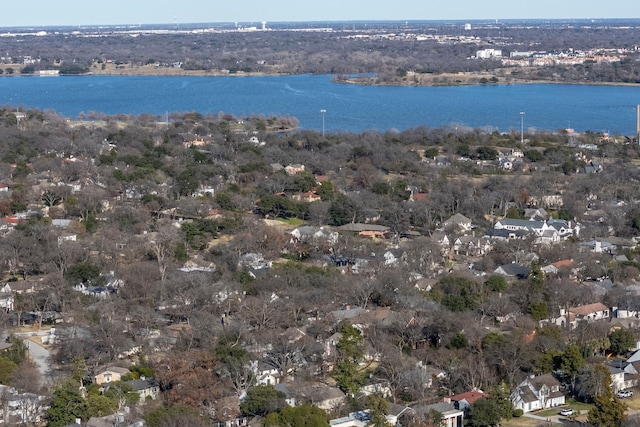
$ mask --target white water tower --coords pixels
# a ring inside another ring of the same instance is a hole
[[[264,31],[267,29],[266,25],[267,27],[267,23],[266,21],[262,21],[262,31]]]

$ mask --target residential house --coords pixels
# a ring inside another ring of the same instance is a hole
[[[351,223],[338,227],[338,230],[344,232],[352,232],[357,233],[361,236],[376,238],[385,238],[386,234],[389,230],[389,227],[379,225],[371,224],[355,223]]]
[[[159,382],[154,378],[146,378],[143,376],[139,379],[125,382],[132,387],[133,391],[139,393],[139,401],[142,403],[148,400],[155,400],[159,397],[160,389]]]
[[[468,413],[471,405],[477,400],[481,398],[487,398],[490,396],[484,392],[477,390],[479,391],[471,391],[459,394],[446,397],[443,400],[444,402],[453,404],[454,408]]]
[[[73,233],[64,233],[60,235],[57,237],[58,246],[60,246],[65,242],[73,241],[77,241],[77,234]]]
[[[609,319],[611,313],[609,307],[599,302],[597,303],[587,305],[569,308],[569,313],[574,315],[576,321],[584,320],[591,321]],[[561,312],[562,315],[562,309]]]
[[[284,168],[286,173],[289,175],[295,175],[299,173],[303,173],[305,170],[305,166],[301,164],[290,164]]]
[[[372,394],[386,398],[390,397],[392,394],[390,386],[388,380],[378,380],[371,378],[369,378],[368,382],[360,388],[360,394],[365,396]]]
[[[442,415],[442,420],[440,426],[445,427],[462,427],[464,424],[464,412],[455,408],[451,403],[442,402],[429,405],[420,405],[412,407],[415,416],[422,418],[427,417],[432,410]]]
[[[564,205],[563,197],[559,194],[550,194],[546,195],[538,196],[534,195],[530,196],[528,202],[529,206],[533,206],[554,209],[558,209]]]
[[[298,406],[308,404],[318,407],[326,411],[332,411],[340,407],[344,404],[346,396],[342,391],[337,388],[320,383],[299,381],[276,384],[275,387],[276,389],[285,393],[287,403],[291,406]]]
[[[31,393],[19,393],[16,389],[4,385],[0,385],[0,396],[2,396],[3,402],[0,406],[0,423],[5,423],[8,425],[41,425],[45,416],[48,407],[48,399],[44,396]]]
[[[21,219],[14,215],[10,216],[8,216],[0,218],[0,230],[3,234],[7,234],[13,230],[21,221]]]
[[[544,236],[546,240],[550,239],[556,231],[559,240],[565,240],[574,235],[578,234],[580,229],[579,225],[574,224],[570,221],[551,219],[544,221],[536,221],[521,219],[505,218],[496,222],[493,228],[494,230],[523,231],[538,237]],[[550,233],[545,234],[545,232],[552,232]]]
[[[503,275],[501,276],[510,277],[525,278],[529,273],[529,269],[516,263],[511,263],[500,266],[494,270],[494,274]]]
[[[563,327],[570,325],[574,329],[581,320],[590,322],[600,320],[608,320],[611,315],[611,310],[605,305],[601,303],[595,303],[582,306],[574,307],[568,309],[560,308],[560,313],[559,317],[542,320],[540,324],[551,323]]]
[[[512,393],[510,398],[515,409],[520,409],[525,412],[529,412],[540,409],[545,409],[558,406],[565,404],[565,395],[560,389],[560,382],[550,374],[538,376],[531,376],[522,381]]]
[[[351,412],[348,416],[335,419],[329,420],[330,427],[365,427],[371,425],[371,418],[369,414],[369,410],[362,410],[364,411]],[[386,420],[388,424],[394,426],[398,424],[397,416],[393,415],[387,415]]]
[[[630,358],[625,361],[614,359],[608,361],[608,365],[612,379],[612,383],[611,386],[614,393],[621,390],[637,386],[640,375],[640,356],[634,353]]]
[[[442,223],[442,229],[449,230],[449,229],[463,232],[470,231],[472,227],[471,220],[465,216],[459,213],[457,213]]]
[[[14,308],[14,300],[13,291],[10,285],[7,283],[0,288],[0,308],[6,312],[12,311]]]
[[[337,243],[339,235],[338,233],[323,227],[306,226],[302,226],[291,231],[290,234],[292,236],[291,243],[295,243],[297,242],[311,244],[328,244],[332,245]]]
[[[625,381],[625,371],[619,367],[608,365],[608,367],[611,379],[611,388],[614,394],[618,392],[618,391],[623,390],[627,388]]]
[[[140,419],[134,420],[136,419],[130,420],[131,415],[123,413],[119,413],[101,417],[91,417],[87,422],[85,426],[88,427],[112,427],[116,426],[121,427],[145,427],[145,421]],[[74,424],[71,426],[80,426],[80,424]]]
[[[613,243],[603,240],[594,240],[596,239],[585,242],[580,243],[581,247],[588,249],[594,253],[603,253],[616,254],[616,247]]]
[[[479,256],[484,256],[492,250],[492,246],[490,240],[484,236],[480,237],[470,236],[460,236],[454,241],[453,248],[455,254],[478,257]]]
[[[291,199],[294,200],[298,202],[302,202],[311,203],[321,201],[322,199],[320,195],[313,191],[307,191],[309,192],[299,193],[291,195]]]
[[[548,214],[545,209],[541,208],[528,208],[524,210],[524,215],[525,219],[535,221],[544,221],[548,218]]]
[[[365,313],[368,311],[364,308],[358,307],[351,307],[350,305],[346,305],[339,310],[335,310],[329,313],[328,318],[331,322],[332,321],[337,324],[346,319],[350,319]]]
[[[566,259],[545,266],[540,269],[546,274],[544,275],[556,275],[562,272],[570,272],[570,276],[575,279],[577,274],[579,270],[572,260]]]
[[[256,360],[251,362],[250,366],[255,375],[256,385],[274,385],[279,384],[281,379],[278,369],[263,360]]]
[[[122,376],[130,373],[129,369],[125,368],[117,367],[111,367],[101,371],[93,377],[94,383],[99,385],[103,384],[107,384],[113,382],[121,381]]]

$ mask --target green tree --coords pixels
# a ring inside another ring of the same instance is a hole
[[[93,214],[88,214],[86,218],[83,222],[86,232],[92,234],[96,232],[98,227],[99,223],[95,215]]]
[[[545,301],[538,302],[534,301],[530,304],[528,312],[532,316],[533,320],[538,321],[549,318],[549,312],[548,307]]]
[[[478,147],[476,151],[478,159],[481,160],[496,160],[498,157],[498,151],[490,147],[482,146],[483,147]]]
[[[140,397],[139,393],[135,391],[131,385],[123,381],[109,383],[109,388],[104,392],[104,396],[111,400],[117,409],[120,409],[126,406],[130,406],[138,402]]]
[[[486,287],[493,292],[502,292],[506,291],[508,287],[508,283],[505,277],[500,275],[493,275],[488,278],[485,282]]]
[[[359,222],[362,218],[362,214],[360,206],[350,198],[345,195],[338,193],[332,200],[329,210],[329,214],[333,225],[339,226],[354,222]]]
[[[317,407],[309,405],[304,405],[296,407],[286,407],[279,413],[272,413],[266,416],[263,422],[263,426],[267,427],[271,426],[294,427],[328,427],[329,425],[327,415],[325,411]]]
[[[425,158],[429,158],[432,159],[438,156],[439,154],[439,148],[435,147],[432,147],[425,149],[424,156]]]
[[[544,158],[543,154],[539,151],[535,149],[531,149],[524,152],[525,158],[532,162],[539,162],[544,160]]]
[[[542,291],[544,287],[545,277],[544,273],[542,270],[538,261],[535,260],[530,263],[530,270],[527,279],[532,290],[536,294]]]
[[[320,196],[322,201],[330,201],[333,199],[335,192],[334,184],[333,183],[329,181],[325,181],[320,184],[317,188],[316,192]]]
[[[575,388],[575,384],[577,375],[581,367],[585,365],[586,362],[579,347],[576,345],[572,345],[567,348],[560,357],[560,368],[566,376],[570,378],[572,390]]]
[[[467,338],[465,334],[461,332],[457,332],[453,337],[451,340],[449,347],[453,349],[459,349],[466,348],[468,344],[468,342]]]
[[[27,358],[28,348],[26,343],[22,339],[11,337],[10,341],[12,346],[6,351],[6,357],[12,361],[17,365],[19,365]]]
[[[509,207],[506,213],[506,218],[517,219],[524,219],[524,212],[515,206],[510,206],[512,207]]]
[[[241,412],[245,415],[252,416],[264,416],[270,413],[281,411],[286,405],[285,399],[286,395],[282,392],[277,390],[271,385],[261,385],[259,386],[251,387],[247,390],[247,394],[244,402],[241,403],[240,408]]]
[[[456,154],[463,157],[469,157],[470,155],[470,149],[469,145],[465,144],[461,144],[457,146],[456,150]]]
[[[68,378],[59,383],[54,389],[50,406],[47,411],[48,427],[60,427],[74,423],[77,417],[86,422],[90,416],[89,406],[80,391],[80,383],[72,378]]]
[[[118,403],[116,399],[113,399],[104,394],[100,394],[96,389],[96,393],[89,393],[86,398],[86,402],[88,410],[88,417],[103,417],[112,414],[118,407]]]
[[[636,338],[634,334],[628,329],[624,328],[620,328],[615,330],[608,335],[610,345],[609,349],[613,354],[618,355],[624,354],[628,352],[630,348],[633,348],[636,342]]]
[[[479,284],[472,280],[463,277],[455,276],[447,276],[439,280],[438,285],[431,294],[435,301],[439,301],[442,305],[455,312],[461,312],[474,310],[478,306],[480,299],[480,288]]]
[[[175,406],[165,407],[163,406],[151,411],[145,416],[145,420],[148,427],[167,427],[178,426],[201,427],[205,427],[210,425],[198,412],[196,409],[183,406]]]
[[[347,324],[343,324],[340,330],[342,335],[337,344],[337,348],[339,359],[334,368],[333,375],[337,382],[339,387],[343,392],[348,393],[355,394],[364,383],[365,379],[364,372],[360,371],[359,363],[364,353],[364,338],[358,329]]]
[[[31,170],[24,161],[18,161],[12,173],[12,177],[15,179],[16,178],[23,178],[28,176],[31,172]]]
[[[345,323],[341,326],[340,331],[342,335],[339,340],[336,347],[339,355],[341,358],[357,362],[363,356],[364,348],[364,338],[358,329]]]
[[[88,261],[84,261],[73,265],[68,268],[64,275],[66,279],[73,281],[80,281],[86,283],[93,280],[97,279],[100,275],[100,268],[99,266]]]
[[[0,357],[0,384],[8,385],[12,375],[18,368],[17,364],[11,360],[5,357]]]
[[[470,405],[470,421],[472,426],[482,427],[489,426],[497,426],[501,419],[500,409],[495,401],[487,398],[480,398]]]
[[[596,427],[621,427],[626,417],[626,405],[614,396],[610,386],[611,380],[608,368],[603,365],[598,365],[595,372],[599,375],[606,375],[608,380],[604,382],[604,386],[601,393],[597,394],[594,400],[594,405],[588,414],[588,422]]]

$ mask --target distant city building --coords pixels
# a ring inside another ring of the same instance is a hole
[[[502,56],[502,50],[492,49],[484,49],[482,50],[478,50],[476,53],[476,58],[481,59],[501,58]]]

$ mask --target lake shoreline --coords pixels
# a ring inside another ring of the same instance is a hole
[[[477,73],[461,72],[459,73],[422,74],[415,73],[393,80],[382,80],[378,77],[352,76],[344,78],[337,74],[333,75],[332,81],[336,83],[364,86],[413,87],[448,87],[471,86],[513,85],[542,84],[552,84],[602,86],[626,86],[633,87],[640,86],[640,83],[612,82],[587,82],[521,79],[510,76],[505,78],[504,73]],[[111,76],[190,77],[277,77],[301,75],[282,71],[278,72],[255,72],[220,70],[185,70],[181,68],[163,67],[156,67],[152,65],[137,66],[108,64],[104,68],[98,67],[92,67],[90,72],[72,75],[79,76]],[[6,64],[0,77],[30,76],[37,77],[51,77],[32,74],[7,73],[5,68],[13,68]],[[18,63],[13,65],[18,68]]]

